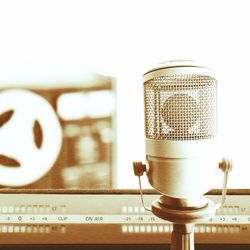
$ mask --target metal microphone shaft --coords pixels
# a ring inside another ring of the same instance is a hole
[[[175,224],[174,222],[173,227],[173,229],[171,239],[171,246],[170,250],[194,250],[194,224]]]

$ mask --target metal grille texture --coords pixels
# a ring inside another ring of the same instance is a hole
[[[146,138],[157,140],[172,140],[176,141],[189,140],[199,140],[212,138],[216,136],[217,128],[216,120],[217,112],[217,83],[216,79],[210,76],[194,74],[185,74],[181,75],[175,75],[156,77],[145,82],[144,85],[145,109],[145,124]]]

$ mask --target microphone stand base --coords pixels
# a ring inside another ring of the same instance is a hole
[[[173,222],[173,228],[171,240],[171,250],[194,250],[194,223],[205,221],[214,216],[217,208],[212,201],[208,200],[203,197],[202,196],[201,203],[194,204],[190,205],[186,200],[184,201],[180,199],[171,198],[171,197],[162,196],[152,204],[152,210],[153,214],[160,218],[168,221]]]

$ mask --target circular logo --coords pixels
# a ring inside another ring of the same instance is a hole
[[[49,102],[42,97],[30,91],[17,89],[15,90],[7,90],[0,92],[0,185],[9,186],[23,186],[35,182],[46,174],[51,168],[55,162],[59,154],[62,143],[62,129],[55,113]]]

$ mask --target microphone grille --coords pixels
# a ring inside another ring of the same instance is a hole
[[[181,74],[179,75],[171,75],[155,77],[144,82],[145,110],[145,116],[146,136],[148,139],[161,140],[173,140],[177,141],[186,140],[196,140],[207,139],[215,137],[217,128],[216,120],[217,112],[216,98],[217,92],[217,80],[211,76],[196,74]]]

